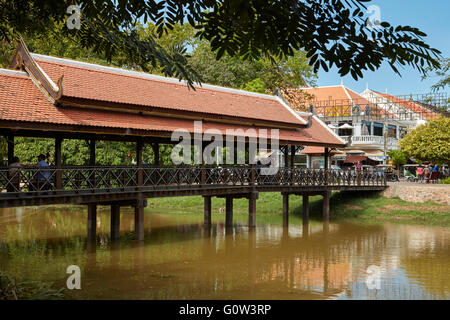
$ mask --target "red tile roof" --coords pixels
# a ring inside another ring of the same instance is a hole
[[[126,112],[113,110],[105,110],[89,108],[67,107],[59,107],[49,101],[41,91],[24,72],[5,71],[0,69],[0,127],[5,127],[5,121],[15,122],[14,128],[19,128],[25,124],[34,123],[59,125],[59,130],[76,131],[76,127],[85,127],[92,128],[91,132],[102,133],[102,128],[117,128],[125,130],[132,129],[145,132],[149,135],[156,131],[161,132],[166,132],[168,137],[172,131],[181,128],[193,132],[193,121],[188,119],[181,119]],[[280,129],[279,138],[281,142],[296,144],[325,145],[344,145],[321,121],[314,117],[311,127],[299,129]],[[259,129],[259,127],[207,121],[203,123],[203,130],[214,128],[224,132],[228,129],[237,129],[241,128],[245,130],[250,128]]]
[[[295,116],[292,110],[284,105],[276,96],[256,94],[239,90],[210,86],[196,87],[196,91],[188,89],[187,85],[174,79],[169,79],[144,73],[80,62],[76,61],[32,54],[35,60],[44,71],[55,83],[60,76],[64,74],[63,85],[63,98],[75,98],[143,107],[143,110],[149,110],[153,108],[162,108],[166,113],[171,111],[180,111],[213,115],[220,118],[224,116],[236,118],[242,118],[282,123],[292,127],[300,127],[305,124],[302,120]]]
[[[300,154],[311,155],[316,154],[318,155],[323,154],[325,153],[325,149],[324,147],[312,146],[307,146],[305,149],[300,152]],[[329,152],[330,155],[338,153],[337,151],[331,150]]]

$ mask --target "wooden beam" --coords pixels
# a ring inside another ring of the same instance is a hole
[[[90,151],[89,165],[94,166],[96,165],[96,139],[94,138],[92,138],[88,140],[87,139]]]
[[[55,141],[55,165],[58,170],[56,171],[55,180],[55,185],[58,195],[58,190],[62,190],[62,174],[61,170],[62,166],[62,138],[56,136]]]
[[[204,196],[204,225],[206,226],[210,226],[211,224],[211,213],[212,209],[211,202],[211,196]]]
[[[116,240],[119,238],[120,234],[120,206],[116,204],[112,205],[111,206],[111,226],[110,224],[111,230],[111,240]]]
[[[233,224],[233,198],[231,197],[226,197],[226,227],[231,227]]]
[[[329,221],[329,205],[331,192],[329,191],[325,191],[323,194],[323,220],[325,221]]]
[[[307,194],[303,194],[302,199],[302,216],[303,222],[308,221],[309,219],[309,195]]]
[[[138,170],[138,175],[137,180],[138,188],[139,192],[142,188],[143,182],[143,155],[142,157],[143,149],[143,143],[141,138],[139,137],[138,136],[136,143],[136,159]]]
[[[136,240],[141,241],[145,240],[144,239],[144,213],[144,206],[140,205],[136,205],[138,206],[135,206],[135,234]]]
[[[15,147],[14,140],[14,135],[10,133],[6,135],[7,144],[8,160],[8,165],[12,164],[13,163],[14,153],[14,145]]]
[[[282,194],[283,200],[283,212],[282,210],[283,218],[283,227],[286,228],[288,227],[289,213],[289,195],[288,193],[284,193]]]
[[[249,197],[249,212],[248,227],[251,228],[255,228],[256,226],[256,201],[257,197],[254,193],[254,195]]]
[[[87,231],[87,235],[88,241],[91,241],[96,239],[96,229],[97,209],[97,205],[95,204],[89,204],[88,207],[88,212]]]
[[[284,153],[284,166],[287,167],[289,166],[289,149],[287,145],[284,149],[285,150]]]
[[[291,152],[290,150],[291,154],[290,157],[291,159],[290,158],[291,167],[294,167],[295,165],[295,153],[296,147],[293,145],[291,145]]]
[[[159,166],[160,164],[160,160],[159,155],[160,157],[159,147],[159,143],[155,143],[151,145],[154,153],[154,164],[155,166]]]

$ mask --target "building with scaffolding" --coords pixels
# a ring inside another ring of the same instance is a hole
[[[285,90],[282,95],[292,107],[299,112],[312,111],[343,139],[347,142],[346,147],[335,152],[331,159],[337,165],[351,165],[358,161],[368,164],[375,165],[385,162],[388,151],[399,149],[399,141],[405,134],[419,125],[442,114],[448,116],[448,98],[446,93],[440,93],[421,95],[394,96],[367,89],[360,94],[342,85],[319,87],[315,88],[309,87]],[[316,149],[314,155],[304,152],[307,167],[321,167],[321,165],[315,165],[312,156],[319,156]]]

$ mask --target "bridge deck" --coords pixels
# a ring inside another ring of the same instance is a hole
[[[385,176],[376,173],[362,172],[345,172],[338,170],[310,169],[285,167],[273,169],[251,166],[211,167],[155,167],[145,166],[140,168],[135,166],[73,166],[59,168],[51,167],[47,169],[29,168],[19,168],[0,169],[0,207],[9,207],[66,203],[85,204],[94,203],[98,204],[129,201],[131,205],[139,199],[158,197],[201,195],[207,196],[246,195],[256,192],[278,192],[295,194],[310,193],[338,190],[360,191],[369,190],[383,190],[387,186]]]

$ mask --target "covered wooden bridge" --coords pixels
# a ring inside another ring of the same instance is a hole
[[[232,225],[233,198],[249,198],[249,227],[256,226],[256,201],[259,192],[283,192],[284,221],[287,225],[288,199],[290,194],[303,195],[306,215],[308,195],[321,194],[324,198],[324,218],[328,219],[330,192],[334,190],[383,190],[387,184],[383,176],[360,172],[350,173],[326,169],[318,170],[298,168],[293,165],[295,153],[306,146],[325,146],[325,167],[328,168],[328,148],[344,146],[344,142],[313,114],[294,112],[279,95],[273,96],[208,85],[191,90],[177,80],[139,72],[30,53],[23,41],[19,41],[9,69],[0,69],[0,129],[8,143],[8,163],[12,163],[14,155],[14,136],[53,138],[55,142],[54,153],[56,165],[46,168],[23,167],[19,168],[5,167],[0,169],[0,207],[8,207],[70,203],[88,205],[88,238],[94,238],[97,205],[111,205],[111,237],[117,239],[120,225],[120,206],[135,206],[136,239],[142,240],[144,236],[144,209],[147,198],[156,197],[199,195],[204,196],[204,218],[207,225],[211,223],[211,197],[226,197],[226,225]],[[203,156],[199,165],[161,166],[159,159],[159,145],[179,143],[171,140],[172,132],[183,128],[191,136],[193,145],[198,142],[203,150],[212,140],[203,134],[213,129],[223,132],[223,139],[232,137],[232,147],[226,146],[236,159],[238,153],[233,151],[236,145],[243,144],[248,151],[250,142],[273,137],[270,129],[278,129],[279,150],[284,154],[284,164],[272,175],[263,174],[260,166],[251,163],[251,156],[247,156],[246,163],[238,165],[206,165]],[[97,166],[96,161],[96,142],[102,140],[136,142],[136,166]],[[68,166],[62,163],[61,148],[63,139],[82,139],[88,142],[90,150],[90,162],[82,166]],[[151,144],[155,155],[151,164],[143,164],[142,152],[144,144]],[[201,121],[200,135],[194,121]],[[269,135],[264,137],[259,133],[268,131]]]

